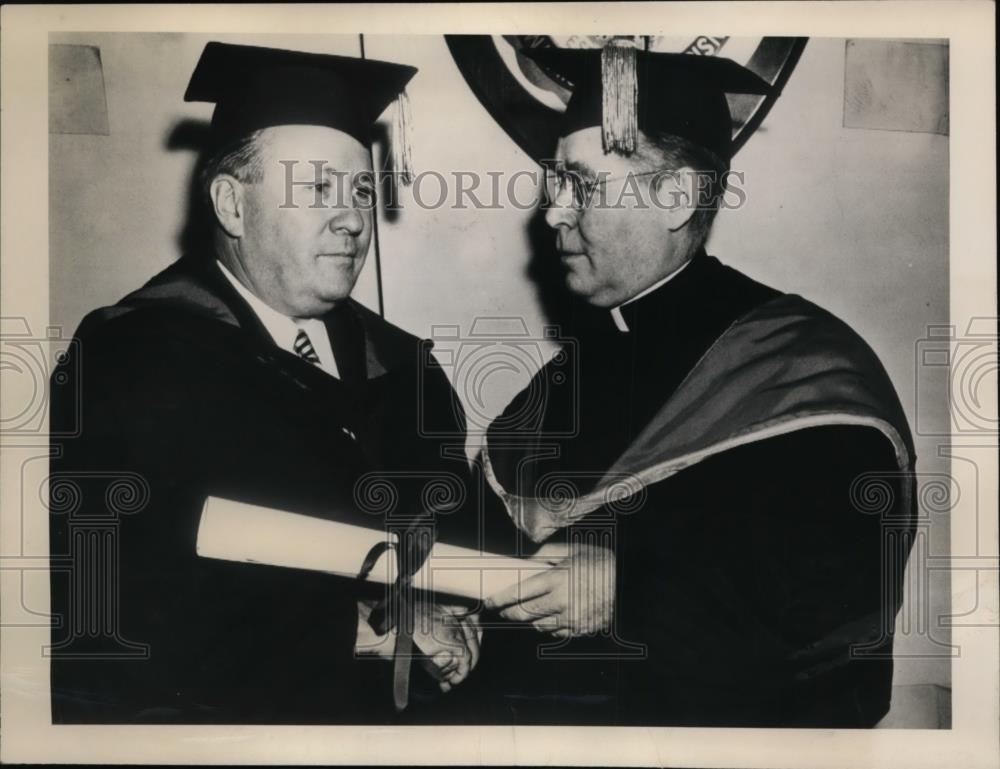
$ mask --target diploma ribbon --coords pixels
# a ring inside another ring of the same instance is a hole
[[[394,650],[393,671],[393,699],[397,712],[403,711],[408,705],[413,642],[414,616],[412,589],[412,577],[423,565],[429,555],[434,543],[433,526],[419,526],[415,523],[397,532],[398,542],[384,541],[371,548],[364,560],[358,577],[363,580],[367,577],[383,554],[391,550],[396,552],[397,562],[397,578],[391,587],[388,598],[375,607],[369,616],[369,623],[378,635],[384,635],[395,627],[397,634]],[[395,607],[395,612],[390,611],[389,607]],[[432,520],[428,518],[419,522]]]

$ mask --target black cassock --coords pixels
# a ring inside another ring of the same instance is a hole
[[[278,347],[211,260],[186,257],[115,306],[88,315],[77,333],[78,349],[54,375],[79,386],[55,388],[52,417],[53,441],[50,530],[53,562],[52,709],[54,722],[347,723],[393,720],[389,663],[354,657],[359,583],[318,573],[201,559],[194,552],[201,505],[208,494],[381,528],[392,515],[404,521],[420,513],[420,491],[432,477],[448,483],[459,501],[464,495],[465,462],[441,458],[442,441],[463,434],[464,421],[450,385],[421,342],[351,301],[325,318],[343,382]],[[398,500],[390,512],[363,485],[376,472],[396,486]]]
[[[526,723],[860,727],[873,725],[886,713],[890,701],[893,620],[897,611],[912,522],[903,508],[873,515],[852,500],[852,484],[865,473],[883,475],[900,501],[903,483],[893,445],[878,429],[857,425],[827,425],[803,429],[725,450],[648,487],[642,507],[610,517],[618,561],[614,637],[584,638],[540,652],[544,639],[534,631],[498,626],[487,635],[479,679],[482,720]],[[606,311],[577,328],[578,343],[565,351],[573,357],[541,371],[546,382],[524,392],[508,408],[504,416],[527,413],[526,392],[544,403],[541,432],[559,455],[536,462],[532,477],[568,478],[582,492],[612,466],[717,340],[738,319],[782,295],[701,253],[679,274],[651,294],[621,308],[630,332],[620,333]],[[531,489],[518,490],[521,449],[505,450],[501,431],[492,430],[489,445],[491,461],[503,488],[531,496]],[[499,524],[503,510],[494,513],[493,546],[512,550],[519,534]],[[605,529],[609,516],[601,509],[576,524]],[[557,372],[575,371],[578,388],[566,387]],[[491,644],[505,646],[507,654],[492,654]]]

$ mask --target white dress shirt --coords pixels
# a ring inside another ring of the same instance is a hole
[[[690,259],[665,277],[645,289],[620,305],[615,307],[610,311],[615,324],[619,331],[627,334],[630,330],[621,312],[620,308],[629,304],[653,292],[665,284],[681,272],[691,261]]]
[[[239,294],[244,298],[275,342],[280,348],[297,355],[293,344],[300,328],[305,331],[320,361],[319,366],[330,375],[339,378],[339,373],[325,324],[319,318],[293,319],[275,310],[254,294],[235,277],[219,260],[215,262]]]

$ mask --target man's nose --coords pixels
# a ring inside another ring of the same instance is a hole
[[[545,213],[545,221],[551,228],[555,229],[561,226],[570,227],[574,226],[578,217],[578,213],[573,204],[572,197],[572,193],[567,190],[562,190],[550,204]]]
[[[357,236],[364,230],[364,219],[356,204],[351,204],[336,211],[330,221],[329,226],[332,231],[336,233],[342,233]]]

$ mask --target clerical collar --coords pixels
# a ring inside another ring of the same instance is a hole
[[[620,332],[625,333],[630,331],[629,327],[621,311],[621,307],[626,306],[657,290],[676,276],[681,272],[693,261],[690,258],[675,270],[660,280],[645,289],[619,306],[613,308],[610,312],[616,326]]]
[[[300,328],[305,331],[320,361],[320,368],[335,377],[339,378],[339,373],[327,330],[323,321],[317,318],[293,319],[277,311],[258,297],[233,275],[221,261],[216,260],[216,264],[238,293],[247,303],[278,347],[297,355],[295,348],[295,341]]]

